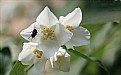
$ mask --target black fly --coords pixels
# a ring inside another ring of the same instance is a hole
[[[34,29],[30,32],[31,34],[29,38],[28,39],[31,37],[32,37],[31,42],[34,37],[35,39],[35,35],[36,36],[38,32],[37,33],[37,28],[36,30],[34,25]]]

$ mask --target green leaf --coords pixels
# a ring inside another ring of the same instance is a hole
[[[10,75],[26,75],[26,72],[23,70],[28,66],[22,65],[23,64],[19,61],[16,61],[16,62],[10,73]]]
[[[107,69],[103,64],[101,61],[94,57],[90,57],[87,55],[81,53],[77,51],[72,49],[69,49],[67,50],[75,54],[76,55],[77,55],[85,59],[94,63],[98,66],[104,69],[108,74],[109,75],[109,71]]]
[[[3,47],[5,48],[1,48],[0,51],[0,75],[5,75],[11,67],[12,64],[11,59],[10,48],[8,47]]]

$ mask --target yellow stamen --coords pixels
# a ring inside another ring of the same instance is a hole
[[[43,54],[43,52],[36,49],[33,51],[33,52],[37,58],[41,58]]]
[[[66,29],[70,30],[69,31],[73,30],[73,27],[69,25],[66,25]]]
[[[45,40],[49,39],[53,40],[55,36],[54,34],[54,30],[53,30],[50,28],[44,28],[41,32],[43,33],[42,38]]]

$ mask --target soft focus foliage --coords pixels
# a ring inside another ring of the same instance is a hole
[[[90,45],[81,47],[83,46],[75,47],[75,48],[78,52],[83,53],[92,57],[95,57],[101,60],[108,69],[111,75],[120,75],[121,73],[121,13],[121,4],[120,0],[104,0],[100,0],[96,1],[96,0],[91,1],[91,0],[86,1],[76,0],[49,0],[43,1],[45,0],[35,1],[34,0],[28,1],[21,1],[5,0],[1,0],[0,5],[1,14],[0,17],[1,25],[0,44],[1,42],[0,49],[0,75],[9,75],[10,70],[16,67],[13,67],[13,66],[17,60],[18,56],[18,55],[22,49],[22,43],[25,41],[19,34],[21,30],[28,27],[27,25],[29,25],[35,21],[35,19],[41,11],[44,6],[48,5],[50,8],[58,18],[62,15],[68,15],[66,14],[72,11],[75,7],[79,7],[82,9],[83,13],[83,17],[81,25],[89,30],[91,35],[91,40]],[[47,72],[45,73],[41,73],[41,75],[107,75],[107,73],[101,68],[91,62],[87,61],[84,59],[73,54],[72,52],[68,51],[71,56],[71,67],[70,72],[64,72],[52,70],[51,70],[48,65],[46,68]],[[40,71],[39,73],[34,67],[28,72],[28,75],[40,75]],[[17,68],[21,70],[21,66]],[[50,65],[50,62],[46,63]],[[22,64],[18,63],[16,63],[20,65]]]

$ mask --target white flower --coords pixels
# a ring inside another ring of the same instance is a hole
[[[71,39],[71,40],[66,43],[67,48],[73,48],[73,46],[77,46],[86,45],[90,43],[89,38],[90,40],[90,35],[89,31],[85,28],[81,27],[79,27],[80,22],[81,24],[82,17],[82,13],[80,8],[76,8],[73,12],[70,13],[66,16],[64,18],[62,15],[59,19],[60,23],[64,25],[66,29],[72,32],[73,34],[72,38]]]
[[[44,57],[44,53],[41,51],[37,49],[37,45],[39,44],[30,42],[28,43],[24,43],[23,48],[23,49],[19,55],[18,60],[21,61],[22,64],[25,65],[30,65],[34,64],[35,67],[40,71],[44,71],[44,66],[46,62],[47,59]]]
[[[52,68],[57,69],[62,71],[67,72],[70,70],[70,55],[64,50],[66,49],[59,48],[59,51],[57,53],[56,51],[53,57],[50,57],[50,61],[52,66]]]
[[[24,30],[20,33],[22,36],[24,38],[29,41],[35,42],[39,43],[39,46],[38,46],[40,50],[43,50],[44,54],[46,54],[47,59],[48,58],[54,54],[59,48],[59,47],[67,42],[71,39],[72,35],[72,33],[67,30],[66,29],[63,25],[61,25],[56,17],[50,10],[48,7],[45,7],[44,9],[39,15],[36,20],[36,22],[31,25],[31,26]]]

